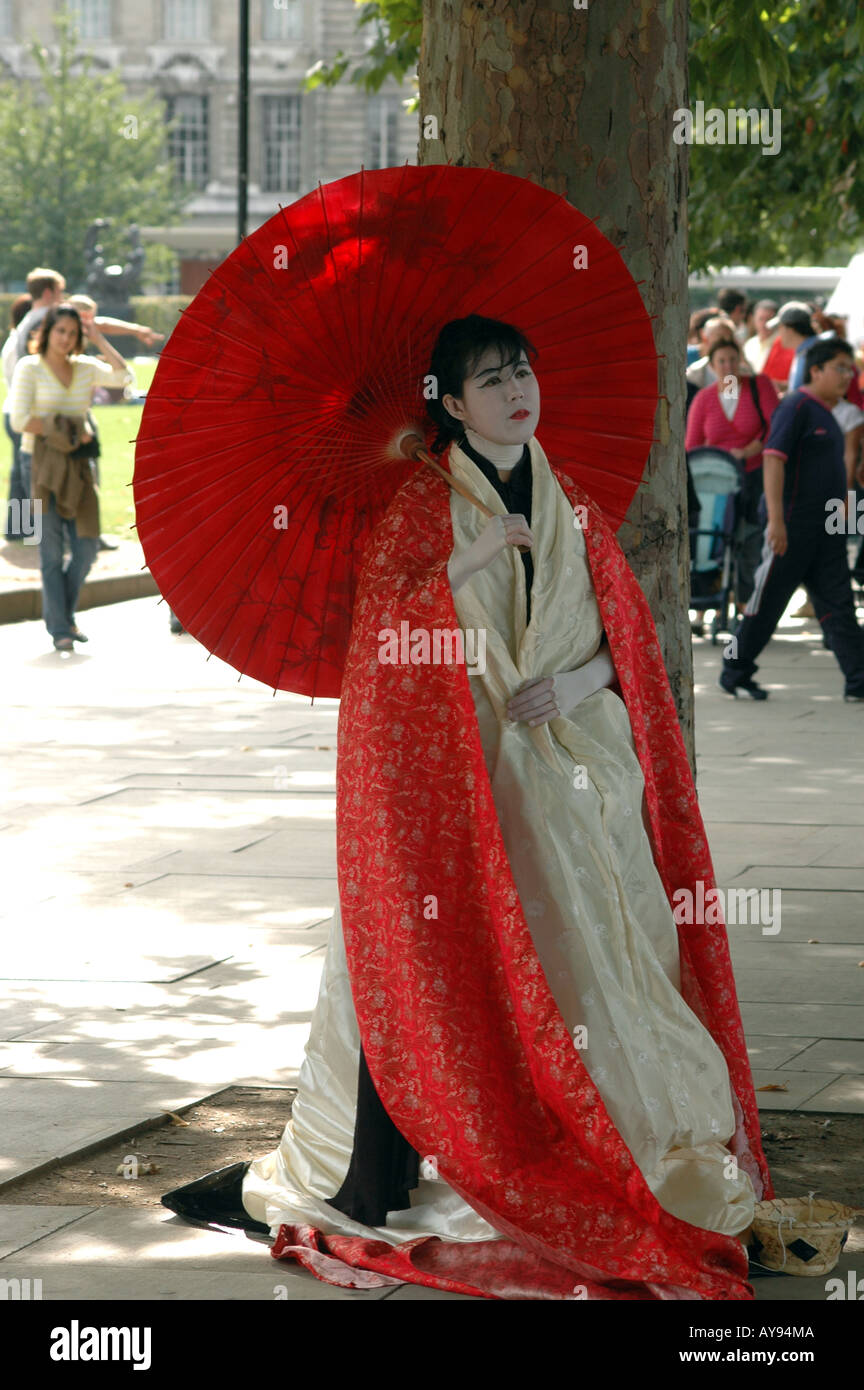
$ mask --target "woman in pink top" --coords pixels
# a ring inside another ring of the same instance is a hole
[[[687,419],[685,446],[687,450],[708,446],[725,450],[743,464],[744,472],[737,501],[734,543],[736,572],[735,585],[736,605],[741,612],[753,590],[753,577],[761,557],[761,527],[756,516],[762,489],[762,449],[772,414],[780,401],[771,379],[762,374],[752,375],[741,372],[740,347],[731,339],[720,339],[711,346],[708,359],[718,381],[699,391],[693,399]]]

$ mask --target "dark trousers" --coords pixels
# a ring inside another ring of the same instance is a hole
[[[788,548],[783,556],[773,555],[766,544],[763,553],[763,563],[756,575],[756,589],[749,605],[754,611],[744,615],[734,634],[732,649],[736,656],[724,659],[724,668],[751,677],[757,669],[756,659],[770,639],[796,588],[804,585],[810,594],[815,612],[846,681],[846,693],[864,693],[864,632],[857,622],[850,578],[845,535],[828,535],[825,530],[812,528],[788,530]]]
[[[356,1221],[369,1226],[385,1226],[388,1212],[404,1210],[411,1206],[410,1192],[419,1182],[419,1156],[394,1124],[377,1093],[361,1045],[359,1060],[358,1090],[353,1149],[348,1171],[339,1192],[326,1200],[330,1205]]]
[[[735,500],[735,528],[733,538],[734,584],[736,603],[742,606],[748,602],[753,592],[755,575],[761,559],[764,524],[760,521],[758,511],[763,492],[763,471],[761,466],[753,470],[743,473],[739,490]]]

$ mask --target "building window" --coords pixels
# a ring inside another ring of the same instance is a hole
[[[111,21],[110,0],[68,0],[70,14],[80,39],[109,39],[111,35]]]
[[[394,166],[397,162],[398,118],[401,110],[400,97],[384,96],[369,96],[366,109],[366,166],[370,168],[382,168]]]
[[[207,96],[185,94],[166,98],[167,119],[178,123],[169,133],[169,153],[175,164],[178,182],[198,188],[206,187],[209,177],[208,129]]]
[[[171,41],[187,41],[206,40],[209,35],[209,0],[163,0],[164,39]]]
[[[303,23],[302,0],[260,0],[262,12],[262,22],[261,26],[262,38],[266,40],[300,40],[303,34]]]
[[[297,95],[262,97],[262,152],[261,191],[286,191],[299,189],[301,174],[301,97]]]

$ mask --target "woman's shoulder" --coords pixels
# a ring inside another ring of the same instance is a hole
[[[26,355],[19,359],[12,370],[10,384],[10,391],[17,383],[26,382],[35,382],[41,363],[41,356]]]
[[[421,464],[400,483],[393,496],[387,509],[388,513],[401,513],[408,509],[440,508],[441,501],[449,496],[449,487],[443,478],[426,465]]]

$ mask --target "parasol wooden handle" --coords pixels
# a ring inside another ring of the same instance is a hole
[[[449,486],[481,511],[485,516],[490,518],[495,514],[462,483],[440,465],[431,455],[426,448],[421,437],[413,432],[408,432],[399,439],[398,446],[403,456],[422,461],[432,468],[447,482]],[[522,544],[516,548],[522,553],[528,552],[531,548]]]

